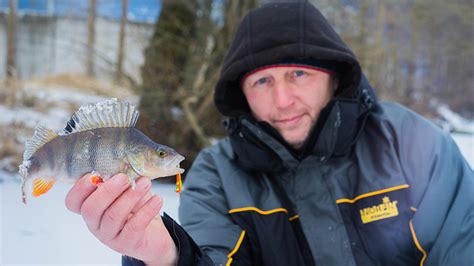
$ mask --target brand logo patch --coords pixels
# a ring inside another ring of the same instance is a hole
[[[399,214],[397,205],[398,201],[390,201],[389,197],[386,196],[382,198],[382,203],[378,205],[373,205],[375,206],[365,208],[360,210],[361,218],[363,224],[364,224],[396,216]]]

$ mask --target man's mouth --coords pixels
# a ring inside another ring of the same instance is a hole
[[[278,124],[284,126],[293,126],[299,123],[300,119],[301,120],[304,115],[305,114],[302,114],[298,115],[285,118],[279,119],[274,120],[276,124]]]

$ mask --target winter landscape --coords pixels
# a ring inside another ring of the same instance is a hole
[[[147,121],[146,128],[154,139],[162,138],[163,144],[170,145],[189,159],[184,162],[189,164],[197,151],[225,133],[219,125],[221,117],[213,106],[213,89],[220,71],[220,67],[235,26],[244,14],[258,3],[271,1],[164,1],[155,0],[123,1],[107,0],[70,1],[58,0],[31,1],[0,0],[0,266],[19,265],[120,265],[121,255],[105,246],[91,234],[80,216],[67,210],[63,201],[72,184],[57,182],[47,194],[29,201],[27,205],[22,204],[18,166],[21,162],[25,141],[30,138],[38,125],[57,131],[63,129],[74,111],[81,106],[115,97],[140,106],[141,118]],[[320,8],[364,64],[364,70],[380,99],[397,101],[421,113],[453,137],[470,166],[474,169],[474,102],[473,47],[465,40],[472,40],[472,4],[460,0],[406,1],[401,4],[390,1],[347,1],[319,0],[312,2]],[[161,195],[164,200],[163,211],[178,221],[179,196],[170,182],[153,181],[152,193]],[[184,12],[157,18],[167,11]],[[195,10],[190,10],[189,3],[194,3]],[[18,10],[11,6],[18,2]]]

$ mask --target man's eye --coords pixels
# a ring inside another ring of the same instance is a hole
[[[293,76],[296,77],[300,77],[306,75],[306,72],[302,70],[297,70],[293,72]]]
[[[255,85],[263,85],[267,83],[268,82],[268,78],[261,78],[257,80],[254,84]]]

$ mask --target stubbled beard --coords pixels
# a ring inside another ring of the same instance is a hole
[[[316,119],[311,119],[310,125],[306,134],[301,140],[293,141],[295,142],[290,142],[287,140],[282,136],[285,141],[292,147],[296,150],[298,150],[302,148],[310,136],[314,128],[318,118],[319,118],[319,112]]]

